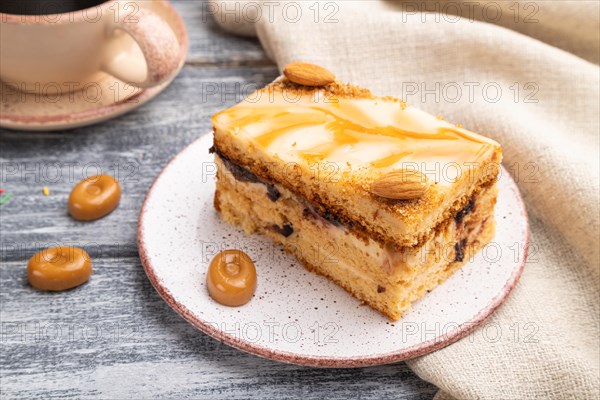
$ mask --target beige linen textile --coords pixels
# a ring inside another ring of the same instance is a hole
[[[222,13],[226,6],[218,0],[212,10],[218,23],[232,32],[249,35],[256,33],[270,57],[281,67],[293,60],[311,61],[328,67],[340,78],[371,89],[375,94],[400,96],[413,105],[495,139],[504,146],[504,165],[519,184],[527,206],[532,230],[530,258],[519,283],[504,305],[471,335],[437,352],[407,362],[418,375],[440,387],[437,399],[456,398],[513,399],[530,398],[596,398],[600,397],[599,296],[599,106],[599,3],[595,1],[552,1],[530,2],[504,1],[452,2],[454,9],[443,2],[399,2],[365,1],[338,2],[334,8],[325,8],[329,2],[319,2],[320,15],[315,19],[315,1],[297,2],[283,13],[284,1],[271,6],[271,16],[264,9],[249,15],[249,8],[236,19]],[[299,19],[291,8],[302,10]],[[436,10],[453,14],[440,17]]]

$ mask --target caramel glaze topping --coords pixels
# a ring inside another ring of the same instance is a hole
[[[79,182],[72,190],[69,197],[69,201],[68,210],[72,217],[78,220],[86,221],[95,220],[104,217],[115,209],[118,205],[121,195],[121,190],[119,184],[114,177],[107,175],[97,175],[85,179]]]
[[[29,282],[34,288],[49,291],[60,291],[70,289],[85,283],[90,277],[92,273],[92,266],[89,255],[82,248],[70,247],[56,247],[44,249],[30,258],[27,269]]]
[[[450,162],[456,162],[463,168],[483,158],[500,145],[494,141],[456,126],[412,107],[408,107],[401,101],[389,98],[319,97],[319,91],[290,93],[268,87],[257,92],[241,103],[214,116],[213,125],[226,129],[233,135],[239,136],[277,156],[286,162],[297,162],[303,160],[309,163],[325,161],[335,162],[339,165],[380,169],[397,169],[405,162],[424,164],[426,169],[434,169],[432,164],[436,162],[445,165]]]
[[[228,306],[240,306],[247,303],[252,297],[256,289],[256,270],[254,264],[248,255],[239,250],[230,249],[222,251],[214,257],[210,264],[207,276],[207,286],[210,296],[219,303]]]

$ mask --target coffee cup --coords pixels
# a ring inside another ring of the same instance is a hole
[[[42,93],[55,92],[72,92],[83,88],[88,84],[100,81],[110,75],[128,84],[142,88],[157,86],[170,79],[177,69],[182,55],[177,37],[167,22],[154,12],[135,1],[61,0],[1,0],[0,8],[0,80],[24,92]]]

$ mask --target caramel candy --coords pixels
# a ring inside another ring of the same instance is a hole
[[[87,221],[98,219],[108,214],[116,208],[119,202],[121,195],[121,190],[119,184],[114,177],[107,175],[97,175],[85,179],[79,182],[72,190],[69,197],[69,204],[68,209],[72,217],[78,220]]]
[[[214,257],[210,264],[207,276],[207,285],[210,296],[219,303],[228,306],[240,306],[247,303],[252,297],[256,289],[256,270],[254,264],[248,255],[239,250],[229,249],[221,252]]]
[[[70,289],[85,283],[90,277],[92,273],[92,267],[89,255],[83,249],[75,247],[66,246],[64,247],[56,247],[44,249],[31,257],[28,263],[28,278],[30,285],[37,289],[51,291],[60,291]]]

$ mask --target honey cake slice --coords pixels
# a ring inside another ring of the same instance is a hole
[[[396,98],[374,96],[367,90],[337,81],[319,87],[299,85],[282,76],[270,85],[252,94],[239,104],[213,116],[214,150],[218,171],[215,206],[225,221],[242,226],[247,233],[263,233],[282,244],[308,268],[328,277],[363,301],[396,320],[410,308],[411,303],[442,282],[491,239],[494,233],[493,211],[497,190],[495,184],[502,155],[499,143],[408,106]],[[384,184],[384,188],[411,194],[408,198],[385,195],[376,183],[410,170],[422,178],[422,182],[399,182],[400,189],[393,184]]]

